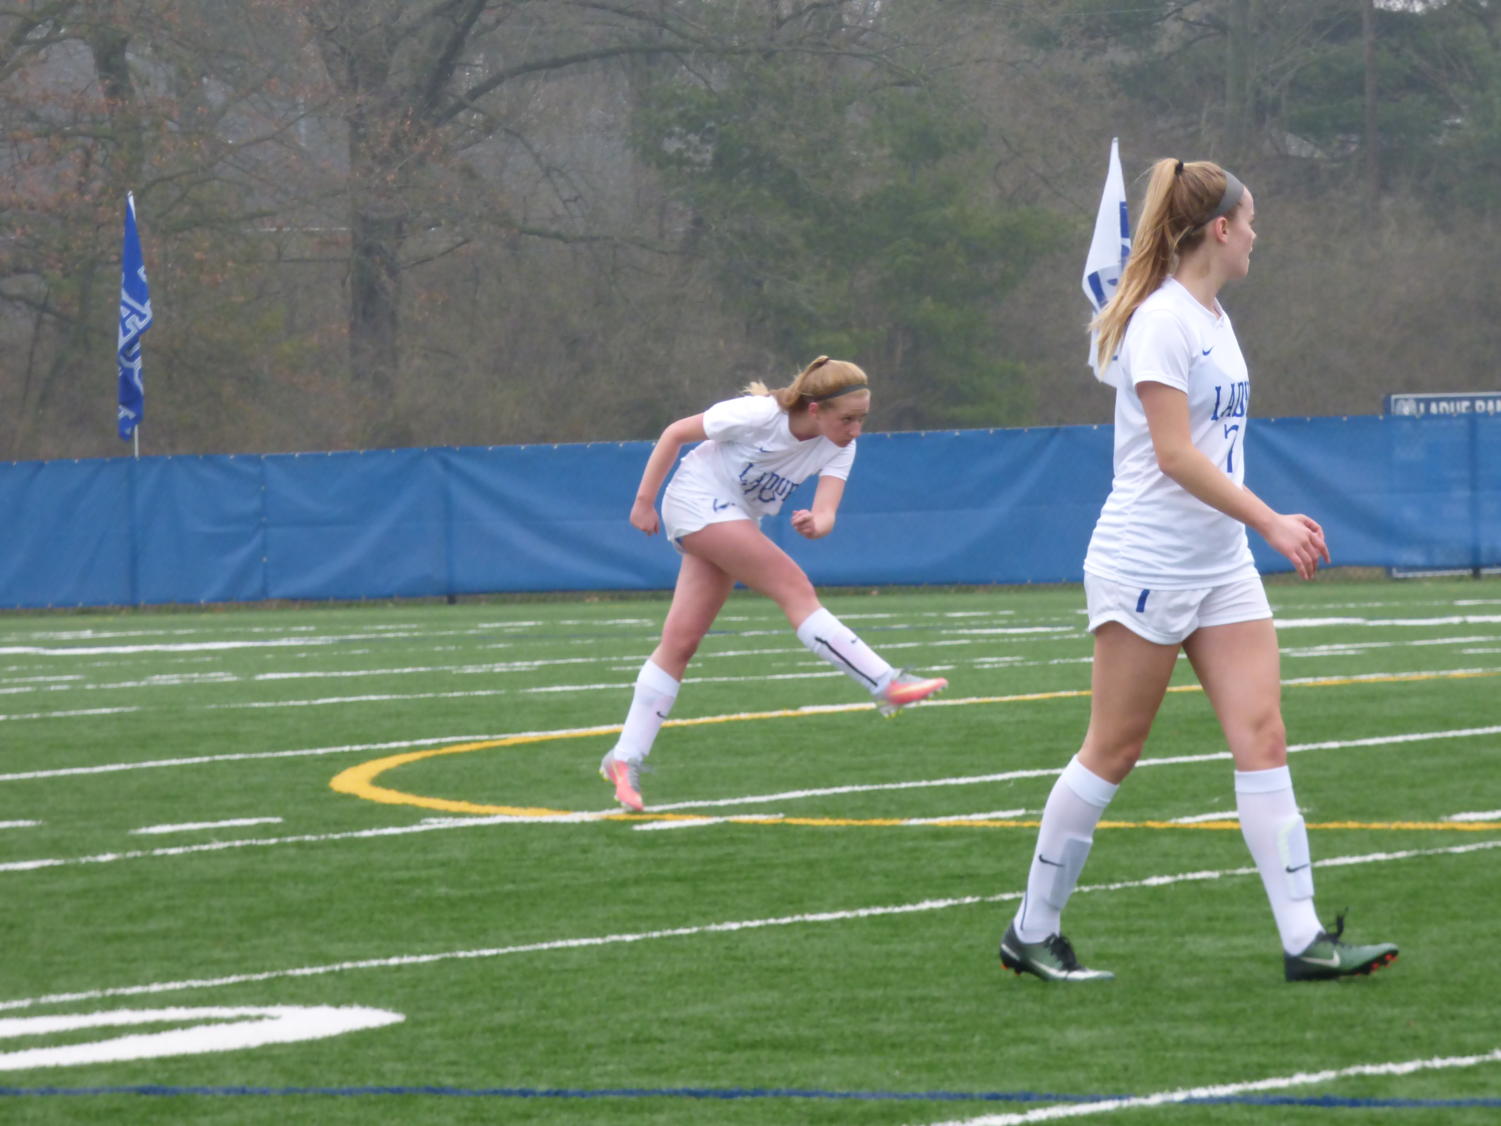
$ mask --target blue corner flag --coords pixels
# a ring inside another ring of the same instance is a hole
[[[1096,314],[1101,311],[1115,293],[1130,251],[1131,236],[1127,202],[1118,151],[1118,138],[1112,138],[1107,175],[1084,268],[1082,283],[1084,292]],[[1116,385],[1113,362],[1102,372],[1096,367],[1092,337],[1090,362],[1097,378],[1110,385]]]
[[[128,193],[125,213],[117,354],[118,366],[118,433],[122,440],[131,440],[144,414],[144,390],[142,376],[142,336],[153,322],[147,277],[137,228],[133,193]]]

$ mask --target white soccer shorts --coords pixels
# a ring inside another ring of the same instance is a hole
[[[1178,645],[1200,628],[1271,618],[1272,613],[1260,576],[1216,587],[1187,590],[1158,590],[1121,584],[1086,574],[1084,580],[1090,633],[1106,622],[1119,622],[1146,640],[1162,645]]]
[[[675,479],[669,485],[661,505],[661,518],[664,532],[668,540],[681,552],[681,538],[712,524],[740,519],[759,521],[744,509],[737,498],[720,494],[695,482],[683,482]]]

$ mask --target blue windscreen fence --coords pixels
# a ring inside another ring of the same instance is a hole
[[[649,442],[476,448],[429,448],[345,453],[144,458],[0,463],[0,501],[6,544],[0,555],[0,608],[453,596],[495,592],[668,589],[675,580],[678,556],[661,536],[645,538],[626,519]],[[790,529],[786,514],[809,503],[814,485],[807,482],[764,527],[822,585],[1047,583],[1078,580],[1089,534],[1111,482],[1112,428],[1074,427],[865,435],[833,535],[807,542]],[[1308,513],[1323,524],[1336,564],[1418,569],[1476,568],[1501,564],[1501,416],[1453,418],[1376,416],[1256,420],[1247,445],[1248,484],[1277,510]],[[1267,573],[1290,568],[1253,535],[1258,563]]]

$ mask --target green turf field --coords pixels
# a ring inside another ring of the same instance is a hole
[[[1286,985],[1276,932],[1232,814],[1231,768],[1206,701],[1183,668],[1138,769],[1111,806],[1065,923],[1083,959],[1119,975],[1110,985],[1059,987],[1001,972],[995,946],[1025,879],[1036,815],[1086,726],[1089,646],[1078,588],[834,593],[827,604],[892,660],[951,678],[942,698],[882,721],[853,685],[802,650],[769,601],[736,595],[704,645],[643,780],[647,815],[619,816],[596,772],[667,605],[653,598],[0,616],[0,1119],[6,1122],[938,1124],[1066,1119],[1128,1123],[1494,1123],[1501,1112],[1501,971],[1493,954],[1501,867],[1501,582],[1274,583],[1294,781],[1312,833],[1321,915],[1349,909],[1349,938],[1400,942],[1401,959],[1369,979]]]

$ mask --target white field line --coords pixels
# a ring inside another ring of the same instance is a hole
[[[305,700],[248,702],[202,706],[208,710],[257,709],[337,705],[518,694],[542,694],[623,691],[631,688],[633,681],[607,681],[521,688],[402,694],[374,694],[355,696],[339,696]],[[689,678],[687,684],[744,683],[748,681],[838,679],[844,675],[838,671],[813,668],[804,671],[750,678],[739,676]],[[1347,675],[1340,678],[1351,681],[1383,681],[1395,676],[1434,677],[1460,675],[1477,675],[1494,672],[1492,667],[1436,670],[1420,670],[1401,673],[1375,673]],[[1284,687],[1323,683],[1331,678],[1326,674],[1320,676],[1282,679]],[[963,699],[926,701],[923,706],[956,706],[984,702],[976,697]],[[948,671],[952,666],[927,666],[930,671]],[[850,710],[868,709],[872,704],[850,705]],[[1085,663],[1089,658],[1080,658],[1077,663]]]
[[[1018,901],[1024,893],[1016,891],[994,895],[925,900],[913,903],[829,911],[788,916],[713,923],[651,931],[569,938],[507,946],[384,957],[223,976],[110,987],[0,1001],[0,1011],[14,1011],[43,1005],[70,1004],[113,998],[217,988],[266,981],[315,977],[364,970],[388,969],[564,950],[632,944],[641,942],[798,925],[841,922],[920,913],[957,907]],[[1143,879],[1077,887],[1074,894],[1112,892],[1258,875],[1256,867],[1157,875]],[[1339,857],[1319,863],[1341,866],[1388,862],[1434,856],[1461,855],[1501,848],[1501,839],[1444,847]]]
[[[841,786],[778,792],[770,794],[653,805],[650,812],[658,812],[782,802],[807,798],[879,791],[973,785],[1037,777],[1057,776],[1063,767],[1007,771],[982,775],[874,784],[853,784]],[[1288,745],[1288,753],[1400,744],[1415,742],[1496,735],[1501,734],[1501,724],[1485,727],[1392,735]],[[1196,764],[1231,760],[1228,750],[1201,754],[1141,758],[1136,767]],[[961,700],[933,700],[923,703],[924,707],[953,706],[970,702]]]
[[[245,710],[314,707],[320,706],[467,698],[492,697],[512,694],[512,689],[498,688],[457,691],[416,693],[391,693],[328,697],[299,700],[281,700],[202,705],[193,710]]]
[[[1428,639],[1377,640],[1352,640],[1345,642],[1299,647],[1280,647],[1280,655],[1285,658],[1319,658],[1335,655],[1357,655],[1381,649],[1473,645],[1501,641],[1501,637],[1492,634],[1485,635]]]
[[[315,634],[310,627],[251,628],[240,632],[277,634],[269,638],[224,639],[220,630],[213,637],[179,641],[147,641],[135,644],[45,646],[40,644],[0,645],[0,656],[35,656],[55,658],[137,655],[147,653],[208,653],[248,649],[314,648],[350,642],[445,637],[471,637],[548,625],[599,628],[618,625],[656,629],[660,620],[658,616],[595,621],[573,620],[551,623],[536,621],[479,623],[462,629],[441,630],[410,623],[371,626],[361,633]],[[1379,628],[1501,624],[1501,615],[1453,614],[1428,617],[1388,618],[1348,616],[1308,618],[1274,618],[1278,630],[1323,627],[1335,625]],[[147,631],[101,631],[83,630],[23,635],[30,641],[105,640],[122,637],[193,637],[195,630]],[[1041,623],[1033,625],[1010,625],[996,629],[949,630],[954,633],[990,636],[999,633],[1015,636],[1077,632],[1076,624]],[[923,619],[952,619],[953,615],[932,611],[901,617],[904,624]],[[845,613],[846,620],[869,621],[894,618],[894,614]],[[770,628],[738,631],[745,636],[785,634],[785,626],[775,625]],[[760,621],[753,617],[740,616],[723,620]],[[1490,600],[1467,600],[1475,605],[1488,605]],[[1361,603],[1356,607],[1377,607],[1384,603]],[[1012,616],[1012,611],[997,611],[994,616]],[[1081,615],[1082,611],[1069,614],[1071,620]],[[986,612],[974,612],[966,616],[983,616]]]
[[[902,820],[901,825],[916,826],[934,824],[945,824],[953,822],[988,820],[1002,820],[1016,818],[1026,815],[1028,811],[1023,808],[929,818],[911,818]]]
[[[936,1123],[932,1126],[1022,1126],[1026,1124],[1219,1098],[1243,1094],[1319,1084],[1350,1077],[1406,1075],[1421,1071],[1459,1068],[1501,1062],[1501,1047],[1484,1054],[1460,1057],[1446,1057],[1357,1065],[1343,1068],[1162,1092],[1151,1095],[1056,1105],[1018,1113],[989,1114],[973,1118]]]
[[[11,821],[0,821],[0,829],[11,829],[40,827],[44,822],[32,820],[13,820]]]
[[[719,824],[734,823],[740,819],[720,817],[705,817],[674,821],[645,822],[633,825],[632,829],[636,831],[656,831],[680,829],[699,828]],[[785,817],[780,813],[767,813],[756,816],[758,821],[768,821]]]
[[[1377,618],[1339,617],[1292,619],[1274,618],[1274,624],[1278,630],[1300,628],[1319,628],[1328,626],[1397,627],[1429,627],[1455,625],[1477,625],[1501,623],[1501,615],[1448,615],[1426,618]]]
[[[790,673],[768,674],[750,678],[742,676],[696,676],[689,679],[686,684],[745,683],[752,679],[756,682],[844,678],[845,674],[839,670],[822,667]],[[633,682],[599,682],[597,683],[540,686],[510,690],[521,695],[566,693],[593,691],[622,691],[631,687]],[[927,669],[933,666],[923,666]]]
[[[115,707],[21,714],[0,714],[0,721],[45,720],[134,713],[144,709],[138,706]]]
[[[72,866],[105,864],[131,860],[167,858],[242,849],[390,837],[444,830],[499,825],[540,824],[572,824],[615,817],[618,809],[542,817],[481,816],[467,819],[434,818],[408,825],[381,827],[343,832],[243,839],[97,854],[79,857],[20,860],[0,863],[0,873],[21,872]]]
[[[225,639],[222,630],[214,630],[211,637],[181,641],[147,640],[132,644],[75,645],[66,642],[101,641],[130,637],[143,638],[192,637],[201,630],[96,632],[92,631],[68,631],[24,635],[29,642],[52,641],[65,644],[0,644],[0,655],[33,657],[132,656],[149,653],[193,653],[259,649],[315,648],[351,642],[468,637],[483,637],[494,632],[543,627],[584,627],[594,629],[616,627],[660,629],[660,616],[592,621],[566,620],[555,622],[529,621],[482,623],[459,629],[433,629],[420,624],[376,625],[355,633],[319,634],[311,632],[314,627],[276,627],[241,632],[276,634],[269,638]],[[719,623],[757,623],[757,628],[736,630],[739,636],[769,636],[788,633],[787,627],[775,619],[722,614]],[[1053,623],[1006,627],[1005,631],[1019,634],[1075,630],[1074,625]],[[913,619],[953,617],[938,611],[901,616],[901,629],[911,629]],[[842,615],[847,620],[873,621],[898,618],[896,614],[853,614]],[[573,640],[593,645],[600,641],[597,636]],[[1013,611],[996,611],[995,617],[1013,616]],[[0,633],[0,638],[15,638],[23,635]],[[987,616],[984,611],[970,616]]]
[[[354,634],[303,634],[298,637],[285,637],[287,629],[276,631],[276,637],[226,641],[222,634],[190,641],[146,641],[136,644],[106,644],[102,646],[39,646],[34,643],[0,647],[0,656],[44,656],[48,658],[77,658],[81,656],[134,656],[143,653],[209,653],[245,649],[291,649],[327,646],[355,641],[382,641],[440,637],[474,637],[503,629],[512,630],[544,625],[538,621],[479,625],[439,632],[419,625],[376,626]],[[1372,628],[1431,628],[1435,626],[1477,626],[1501,624],[1501,614],[1443,614],[1433,617],[1308,617],[1304,619],[1275,618],[1277,629],[1305,629],[1329,626],[1368,626]],[[950,634],[1040,634],[1075,631],[1076,626],[1044,623],[1025,626],[1006,625],[996,629],[950,629]],[[572,622],[589,628],[616,625],[656,628],[658,621],[656,615],[648,619],[622,619],[617,622]],[[111,636],[85,631],[81,634],[32,635],[31,640],[103,640]],[[865,621],[895,619],[895,614],[845,614],[845,619]],[[785,633],[785,626],[777,625],[760,631],[739,631],[749,635]],[[901,617],[904,624],[925,617],[945,617],[938,612]],[[190,635],[192,631],[175,631],[160,637]],[[148,631],[135,632],[134,637],[153,637]]]
[[[168,1023],[188,1026],[77,1043],[50,1045],[0,1052],[0,1072],[204,1054],[320,1039],[362,1029],[380,1028],[404,1020],[403,1014],[357,1006],[278,1006],[274,1007],[178,1008],[159,1010],[119,1010],[102,1013],[12,1018],[0,1021],[0,1040],[34,1037],[78,1030]]]
[[[133,638],[141,639],[192,638],[208,633],[210,641],[222,639],[225,633],[272,635],[280,640],[288,633],[315,639],[356,640],[436,636],[447,637],[486,636],[498,630],[575,627],[599,628],[610,627],[659,628],[661,616],[655,613],[649,617],[635,616],[603,619],[505,620],[477,622],[461,628],[435,629],[426,623],[407,621],[367,624],[363,634],[320,635],[315,624],[262,626],[236,625],[232,627],[216,622],[212,629],[182,628],[86,629],[0,632],[0,642],[97,642]],[[841,616],[847,620],[899,619],[904,624],[915,618],[994,617],[1015,617],[1016,612],[1008,608],[957,613],[946,611],[923,611],[915,614],[879,613],[847,613]],[[723,613],[716,620],[721,623],[771,622],[777,619],[773,614]],[[1341,608],[1380,607],[1396,603],[1343,604]],[[1440,603],[1445,606],[1463,604],[1457,601]]]
[[[735,683],[787,680],[836,679],[845,674],[835,670],[824,670],[814,666],[802,671],[753,677],[735,676],[714,677],[698,676],[688,678],[686,684]],[[1456,669],[1431,670],[1411,670],[1395,673],[1387,672],[1339,675],[1338,679],[1352,681],[1381,681],[1395,677],[1435,677],[1462,675],[1478,675],[1496,672],[1494,667],[1468,667]],[[1006,657],[996,658],[981,657],[969,662],[969,667],[990,668],[1002,663],[1009,669],[1092,663],[1091,656],[1039,660],[1025,660]],[[514,689],[517,694],[538,694],[597,691],[620,691],[630,688],[634,682],[603,682],[581,683]],[[1326,683],[1332,676],[1326,673],[1318,676],[1285,678],[1280,682],[1285,686],[1294,686]],[[984,698],[961,698],[949,700],[929,700],[923,706],[952,706],[986,702]],[[950,671],[963,666],[951,665],[924,665],[925,671]],[[255,707],[276,705],[246,704],[229,706]],[[391,699],[408,699],[421,697],[399,696]],[[1086,689],[1077,689],[1077,694],[1085,695]],[[363,701],[374,697],[354,698]],[[341,702],[335,698],[327,702]],[[852,705],[856,708],[869,705]]]
[[[257,638],[269,634],[280,644],[287,644],[291,633],[321,643],[331,640],[357,640],[438,636],[447,637],[487,636],[496,632],[539,628],[584,627],[589,628],[622,627],[659,628],[661,615],[655,612],[651,615],[598,619],[521,620],[511,619],[477,622],[461,628],[435,630],[428,622],[400,621],[368,624],[360,634],[319,634],[314,624],[264,626],[216,624],[210,629],[176,627],[172,628],[65,629],[41,631],[0,631],[0,643],[12,643],[0,653],[25,645],[26,651],[36,651],[41,643],[101,642],[125,639],[194,639],[207,634],[210,642],[222,640],[226,632]],[[1418,601],[1371,599],[1326,604],[1326,610],[1377,611],[1395,607],[1408,610],[1421,605],[1439,608],[1501,606],[1501,598],[1444,599]],[[846,612],[840,616],[846,620],[872,621],[897,620],[904,624],[921,619],[950,620],[968,618],[1017,618],[1015,609],[959,611],[928,610],[915,613],[875,612]],[[776,621],[774,615],[747,613],[725,613],[717,620],[723,623],[756,623]],[[1287,629],[1331,619],[1291,619],[1278,616],[1277,624]],[[1389,619],[1348,616],[1333,620],[1363,624],[1385,625]],[[1449,618],[1400,618],[1402,624],[1428,624]],[[1083,610],[1063,611],[1071,619],[1081,617]],[[69,650],[43,649],[48,655]],[[1031,624],[1054,624],[1044,618]]]
[[[428,818],[416,824],[325,834],[306,834],[284,837],[254,838],[64,858],[43,858],[0,863],[0,873],[30,871],[68,866],[171,857],[236,849],[396,836],[452,828],[532,824],[565,825],[615,817],[616,809],[553,816],[519,817]],[[652,806],[651,812],[657,812],[774,803],[823,796],[991,783],[1033,777],[1057,776],[1062,767],[1033,769],[943,779],[851,785]],[[1288,753],[1384,745],[1498,734],[1501,726],[1474,728],[1292,745]],[[1204,754],[1140,759],[1137,767],[1196,764],[1230,759],[1228,751]],[[577,734],[592,734],[606,729],[574,729]],[[386,747],[432,744],[424,742],[379,745]],[[966,819],[961,815],[933,820],[950,821]],[[271,752],[272,756],[312,752]],[[328,753],[349,748],[330,748],[315,753]],[[697,823],[710,824],[716,820],[705,818]]]
[[[81,676],[0,678],[0,694],[115,691],[192,686],[311,680],[342,680],[421,675],[486,676],[533,672],[552,667],[598,665],[628,669],[632,674],[640,668],[639,652],[612,655],[524,660],[450,666],[424,665],[345,670],[275,671],[241,675],[225,671],[190,673],[164,673],[133,680],[88,682]],[[699,655],[698,661],[751,657],[808,658],[807,651],[799,646],[707,652]],[[926,649],[974,646],[977,642],[967,639],[926,641],[882,641],[881,650]],[[629,685],[613,682],[605,687],[617,688]],[[703,682],[706,678],[692,677],[688,683]],[[822,663],[812,663],[813,668],[823,670]]]
[[[1476,811],[1456,813],[1444,819],[1455,822],[1465,822],[1501,820],[1501,810],[1493,810],[1489,811]]]
[[[34,646],[12,646],[0,647],[0,656],[31,656],[64,657],[115,655],[134,655],[150,653],[209,652],[250,649],[324,646],[350,640],[370,640],[379,635],[363,635],[277,638],[251,641],[219,640],[206,640],[187,642],[161,642],[130,645],[48,647]]]
[[[351,642],[442,638],[485,637],[497,632],[531,628],[583,626],[593,628],[628,626],[659,628],[661,619],[653,617],[593,621],[563,620],[557,622],[527,621],[477,623],[459,629],[438,629],[422,623],[374,624],[360,632],[323,634],[314,632],[315,626],[258,627],[229,630],[216,626],[210,630],[61,631],[26,634],[0,632],[0,639],[31,642],[0,645],[0,656],[72,657],[77,656],[131,656],[147,653],[189,653],[249,649],[313,648]],[[150,639],[134,644],[75,645],[66,643],[82,641],[106,642],[126,638]],[[225,639],[225,632],[274,635],[263,639]],[[40,641],[58,642],[53,647],[35,643]],[[193,640],[168,641],[164,638],[197,638]],[[585,639],[592,644],[598,637]]]
[[[125,771],[199,765],[239,761],[316,756],[377,750],[390,750],[515,737],[503,735],[457,735],[429,739],[357,744],[266,752],[241,752],[136,762],[125,762],[0,774],[0,782],[5,782],[121,772]]]
[[[217,821],[154,825],[137,828],[129,831],[130,835],[156,835],[224,828],[245,827],[263,824],[279,824],[283,822],[282,817],[271,816],[267,817],[229,819]]]
[[[60,768],[0,774],[0,782],[6,782],[269,759],[319,756],[366,751],[394,750],[471,742],[507,740],[542,734],[578,735],[615,733],[619,725],[601,727],[477,735],[453,735],[419,739],[264,752],[247,752]],[[680,809],[770,803],[801,798],[863,792],[977,784],[1058,774],[1061,767],[942,779],[835,787],[653,806],[654,811],[666,812]],[[1288,753],[1501,734],[1501,726],[1393,735],[1289,745]],[[1215,752],[1202,755],[1141,759],[1137,766],[1170,765],[1226,760],[1229,752]],[[868,708],[866,704],[825,706],[807,709],[810,713]],[[972,700],[930,700],[923,707],[963,705],[982,701]],[[733,720],[737,715],[707,717],[716,720]]]
[[[409,701],[413,700],[500,696],[514,694],[538,694],[629,690],[634,680],[517,688],[504,688],[438,692],[371,694],[351,696],[335,696],[304,700],[281,700],[202,705],[202,710],[265,709]],[[792,680],[837,679],[843,676],[841,672],[811,667],[800,672],[750,678],[738,676],[689,678],[687,684],[758,682],[764,680]],[[1432,677],[1485,674],[1497,671],[1489,667],[1468,667],[1458,669],[1418,670],[1401,673],[1372,673],[1347,675],[1339,678],[1351,681],[1385,681],[1395,676]],[[1319,676],[1282,679],[1282,685],[1289,686],[1323,683],[1330,679],[1329,674]],[[979,702],[972,698],[946,701],[942,700],[928,701],[928,705],[953,705]],[[851,710],[874,706],[869,704],[851,705]]]
[[[551,666],[616,663],[634,659],[624,655],[525,660],[456,666],[411,666],[385,669],[263,673],[244,676],[226,672],[163,674],[136,681],[77,683],[82,677],[40,677],[0,678],[0,695],[39,691],[89,691],[176,687],[190,684],[442,674],[479,675],[532,671]],[[131,646],[51,648],[28,646],[0,648],[0,655],[127,655],[145,652],[212,652],[250,648],[286,648],[419,635],[412,627],[404,626],[360,634],[290,637],[245,641],[208,640]],[[950,639],[919,642],[882,641],[882,649],[972,645],[980,637],[1004,635],[1023,640],[1050,640],[1062,633],[1078,633],[1074,625],[1029,625],[978,629],[949,629]],[[1371,649],[1410,645],[1422,646],[1471,645],[1499,640],[1494,636],[1338,643],[1306,648],[1286,647],[1282,653],[1287,658],[1356,655]],[[1276,625],[1289,629],[1332,624],[1401,625],[1428,625],[1495,620],[1471,615],[1459,618],[1375,619],[1346,618],[1280,619]],[[797,655],[802,651],[796,647],[701,654],[701,660],[750,655],[760,656]],[[621,683],[555,686],[544,691],[579,691],[622,688]],[[314,703],[368,702],[372,697],[322,699]],[[481,630],[460,630],[420,636],[469,636]],[[744,632],[746,634],[784,635],[785,628]],[[1004,660],[1024,666],[1034,663],[1015,658]],[[395,696],[390,699],[432,698]],[[29,715],[3,718],[43,718]],[[869,618],[891,615],[856,615]]]
[[[982,775],[883,783],[856,784],[718,799],[708,799],[677,803],[653,804],[647,812],[669,812],[684,810],[730,807],[780,802],[849,794],[974,785],[1030,778],[1057,776],[1063,767],[1051,767],[1002,772]],[[1147,765],[1166,760],[1141,760],[1138,765]]]
[[[29,871],[68,866],[171,857],[233,849],[385,837],[447,829],[499,825],[543,824],[562,825],[614,817],[616,809],[536,817],[477,817],[464,819],[430,818],[415,824],[327,834],[307,834],[285,837],[255,838],[66,858],[44,858],[0,863],[0,873]],[[1042,768],[945,779],[854,785],[654,806],[650,812],[760,804],[829,795],[978,784],[1060,774],[1062,768]],[[1288,752],[1393,744],[1501,733],[1501,726],[1291,745]],[[1139,759],[1138,767],[1193,764],[1230,759],[1228,751],[1198,755]],[[578,729],[579,733],[594,733],[600,729]],[[948,817],[934,820],[951,821],[964,818]],[[714,819],[703,819],[700,824],[714,823]]]

